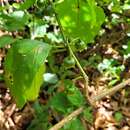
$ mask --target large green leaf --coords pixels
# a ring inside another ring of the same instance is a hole
[[[83,40],[88,43],[89,42],[91,42],[98,33],[103,22],[104,22],[105,18],[104,12],[103,11],[100,7],[96,6],[95,1],[93,0],[86,0],[88,1],[82,0],[63,0],[57,4],[56,3],[56,7],[55,5],[56,12],[60,20],[61,24],[63,28],[63,30],[66,36],[73,38],[79,38],[82,40]]]
[[[48,55],[50,48],[50,46],[49,45],[39,41],[26,39],[27,40],[20,40],[15,42],[12,46],[10,50],[8,51],[7,56],[5,60],[5,76],[6,82],[10,89],[13,96],[14,96],[17,103],[19,107],[22,107],[27,101],[34,100],[38,95],[39,90],[41,85],[43,81],[43,74],[45,70],[45,68],[44,63]]]

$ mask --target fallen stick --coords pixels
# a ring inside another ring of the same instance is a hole
[[[124,81],[121,83],[109,89],[107,89],[103,91],[99,94],[91,99],[92,101],[93,102],[98,101],[105,97],[109,95],[110,96],[124,87],[129,84],[130,84],[130,79],[129,79],[125,81]]]
[[[69,115],[63,119],[58,123],[48,130],[57,130],[64,126],[64,124],[66,124],[67,123],[75,117],[79,115],[79,114],[83,112],[83,108],[85,108],[83,106],[79,108],[74,111]]]
[[[124,81],[121,83],[110,89],[104,91],[99,94],[91,99],[92,101],[90,102],[95,102],[100,100],[106,96],[111,95],[118,91],[127,85],[130,84],[130,79],[129,79],[125,81]],[[77,116],[83,112],[84,108],[83,106],[79,108],[74,111],[69,115],[63,119],[55,125],[48,130],[59,130],[61,128],[67,123]]]

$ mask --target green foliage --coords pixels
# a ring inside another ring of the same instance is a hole
[[[95,55],[97,54],[93,55],[93,56],[88,58],[88,60],[82,59],[80,62],[83,67],[90,67],[97,68],[98,64],[100,63],[102,58],[101,57],[100,55]]]
[[[57,93],[53,96],[50,98],[49,105],[54,110],[65,114],[71,111],[76,107],[78,107],[84,105],[85,100],[81,92],[80,91],[74,84],[71,80],[65,80],[64,83],[64,87],[65,91],[63,92]]]
[[[19,30],[24,29],[25,25],[29,24],[28,23],[29,17],[30,16],[23,11],[19,10],[17,11],[15,11],[8,14],[2,13],[0,13],[0,20],[3,22],[0,22],[0,28],[10,31],[15,31]]]
[[[1,73],[0,75],[0,81],[3,81],[4,79],[4,77]]]
[[[112,79],[110,83],[109,81],[109,85],[111,86],[115,84],[116,82],[120,80],[120,76],[121,72],[125,69],[124,65],[119,65],[119,64],[116,60],[112,59],[104,59],[103,62],[98,65],[98,70],[103,74],[105,74],[103,75]]]
[[[83,113],[84,117],[88,122],[92,123],[93,122],[93,118],[92,109],[91,107],[86,107]]]
[[[78,39],[74,39],[70,44],[71,47],[74,52],[77,52],[75,51],[80,52],[81,52],[86,49],[86,43],[85,42],[80,40],[81,39],[76,38]]]
[[[36,1],[37,0],[27,0],[22,4],[20,5],[20,9],[27,9],[33,5]]]
[[[117,122],[120,122],[123,118],[123,116],[121,112],[117,111],[118,112],[115,112],[114,116]]]
[[[48,116],[47,111],[49,106],[53,112],[61,113],[65,115],[70,112],[76,108],[81,106],[85,104],[85,98],[80,90],[71,80],[67,80],[67,77],[75,77],[75,73],[70,69],[74,69],[76,67],[76,63],[74,59],[71,54],[64,56],[61,66],[56,63],[55,54],[53,53],[62,52],[61,49],[63,49],[63,52],[67,50],[64,45],[60,45],[63,43],[63,39],[62,34],[59,30],[60,26],[62,26],[65,37],[69,38],[73,52],[83,52],[86,48],[86,43],[92,42],[100,30],[101,26],[105,19],[105,15],[102,8],[98,6],[94,0],[80,0],[82,1],[76,0],[65,0],[62,2],[56,1],[55,6],[49,4],[49,1],[45,0],[25,0],[24,2],[18,3],[9,4],[3,7],[0,7],[0,29],[10,32],[10,35],[5,35],[0,37],[0,48],[10,44],[4,63],[4,71],[5,69],[4,78],[17,104],[21,109],[27,101],[33,101],[37,98],[39,93],[40,87],[44,81],[43,87],[47,88],[48,84],[53,88],[48,88],[49,100],[47,104],[44,108],[38,104],[34,104],[34,108],[36,113],[36,117],[28,128],[28,130],[36,129],[38,130],[43,129],[47,129],[51,126],[48,122]],[[75,119],[67,125],[64,126],[63,130],[77,130],[79,129],[84,130],[84,129],[79,118]],[[64,81],[63,85],[64,91],[60,92],[55,91],[56,89],[60,89],[58,85],[61,83],[60,79]],[[58,18],[62,24],[60,25],[57,24],[57,20],[54,16],[55,11],[58,15]],[[47,68],[46,66],[47,73],[45,73],[45,59],[47,62]],[[51,46],[53,46],[51,53],[50,52]],[[47,60],[48,54],[49,56]]]
[[[64,82],[65,86],[65,87],[67,98],[70,102],[72,105],[79,107],[79,106],[83,105],[85,100],[79,89],[75,86],[73,82],[69,80],[65,80],[65,84]]]
[[[30,8],[32,5],[33,7],[33,4],[38,0],[25,0],[24,3],[19,3],[21,4],[14,3],[13,6],[14,7],[18,9],[23,10]]]
[[[80,84],[83,79],[81,75],[80,69],[77,68],[78,64],[73,55],[68,50],[67,43],[78,58],[81,65],[91,80],[97,75],[92,69],[100,71],[101,75],[110,81],[108,85],[112,86],[120,80],[121,73],[125,68],[123,64],[112,58],[108,60],[106,55],[103,56],[99,54],[101,49],[106,47],[106,45],[101,46],[102,41],[98,35],[105,36],[105,30],[112,30],[113,25],[121,24],[125,31],[125,22],[130,23],[130,18],[125,17],[125,11],[129,9],[129,3],[127,0],[124,5],[120,5],[124,2],[117,0],[56,0],[53,2],[46,0],[25,0],[20,3],[16,3],[10,4],[0,7],[0,28],[5,34],[0,37],[0,48],[10,44],[10,47],[5,58],[4,67],[4,78],[9,89],[19,107],[22,108],[27,101],[34,101],[38,96],[40,88],[41,87],[39,101],[43,100],[44,105],[40,105],[37,101],[33,105],[35,112],[35,117],[28,128],[28,130],[46,130],[59,121],[65,116],[73,111],[80,106],[84,106],[85,108],[82,114],[65,125],[61,130],[85,130],[81,121],[82,117],[88,123],[92,124],[94,120],[92,109],[87,103],[83,93],[84,89]],[[126,38],[127,44],[127,48],[124,50],[119,49],[119,53],[123,52],[124,57],[130,54],[130,44],[129,39]],[[114,116],[118,122],[122,120],[123,116],[120,112],[116,112]],[[95,36],[98,43],[100,44],[94,44]],[[3,80],[3,76],[0,75],[0,80]],[[86,57],[84,53],[90,53]],[[100,29],[103,24],[103,30]],[[91,85],[95,85],[95,81]],[[4,35],[8,32],[8,35]],[[88,52],[84,51],[88,49]],[[106,38],[103,42],[108,39]],[[116,16],[112,16],[116,14]]]
[[[49,45],[42,42],[37,41],[33,40],[23,39],[24,40],[19,40],[14,43],[9,51],[8,50],[7,56],[5,62],[5,79],[7,84],[10,89],[13,96],[14,96],[17,103],[19,107],[22,107],[26,102],[31,100],[35,100],[38,95],[40,87],[43,81],[43,76],[42,76],[45,71],[45,67],[44,63],[46,58],[48,55],[50,48],[50,46]]]
[[[126,54],[130,54],[130,41],[127,42]]]
[[[78,38],[88,43],[92,41],[99,31],[101,26],[105,19],[105,17],[104,13],[102,9],[96,5],[94,0],[87,0],[87,2],[83,0],[63,0],[63,1],[56,4],[55,8],[61,23],[64,32],[67,37],[72,38]]]
[[[16,40],[14,38],[8,35],[3,35],[5,36],[1,36],[0,39],[0,48],[4,47],[4,46],[12,43]]]
[[[46,107],[42,105],[41,105],[37,102],[35,102],[33,106],[33,107],[35,111],[35,117],[32,121],[28,128],[26,129],[29,130],[47,130],[49,126],[49,121],[48,123],[49,118],[48,120],[49,115],[48,111],[48,107]]]
[[[65,125],[63,129],[59,129],[62,130],[85,130],[85,129],[82,124],[80,120],[78,119],[73,119],[72,121]]]
[[[69,102],[67,98],[65,93],[58,93],[50,99],[50,105],[52,108],[53,109],[63,113],[66,113],[69,106]]]

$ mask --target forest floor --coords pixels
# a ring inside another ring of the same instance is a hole
[[[96,107],[93,113],[94,117],[94,123],[90,124],[85,124],[87,129],[90,130],[130,130],[130,87],[128,84],[125,88],[118,92],[116,92],[112,97],[108,96],[102,100],[97,102],[96,103]],[[125,60],[123,56],[123,55],[120,54],[120,49],[125,41],[126,39],[125,27],[122,27],[122,25],[119,25],[107,31],[104,35],[97,39],[95,44],[94,44],[85,51],[77,55],[81,58],[87,58],[96,53],[96,54],[100,54],[104,59],[107,58],[112,58],[118,60],[121,64],[125,66],[125,70],[120,75],[121,79],[129,79],[130,77],[130,59]],[[21,110],[18,109],[12,97],[11,96],[9,91],[3,80],[1,80],[0,83],[0,130],[26,130],[26,129],[29,125],[34,117],[34,111],[30,104],[28,104]],[[90,66],[91,67],[84,68],[85,72],[88,74],[90,83],[90,88],[91,95],[96,94],[102,91],[107,86],[109,79],[101,75],[100,74],[97,70]],[[6,50],[2,49],[0,51],[0,65],[1,65],[0,69],[0,73],[3,74],[4,72],[3,64],[3,60],[6,54]],[[48,101],[40,94],[38,100],[40,104],[43,104]],[[78,85],[82,87],[83,82],[79,80]],[[0,35],[4,35],[2,31]],[[128,92],[127,96],[126,96],[125,92]],[[120,81],[116,83],[116,84],[120,83]]]

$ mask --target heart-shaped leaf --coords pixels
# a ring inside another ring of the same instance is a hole
[[[39,41],[26,39],[27,40],[19,40],[14,43],[9,51],[8,50],[7,56],[5,60],[5,76],[6,82],[9,87],[12,94],[15,98],[16,102],[19,107],[23,107],[24,104],[28,101],[36,99],[38,95],[40,87],[43,81],[43,74],[45,70],[45,66],[44,63],[49,53],[51,47],[49,45]]]
[[[57,3],[55,7],[56,11],[57,14],[61,23],[61,25],[66,36],[69,37],[74,38],[78,38],[88,43],[89,42],[91,42],[98,33],[103,22],[104,22],[105,18],[104,12],[103,12],[102,8],[101,8],[96,5],[94,0],[86,0],[88,1],[82,0],[62,0],[61,2]]]

